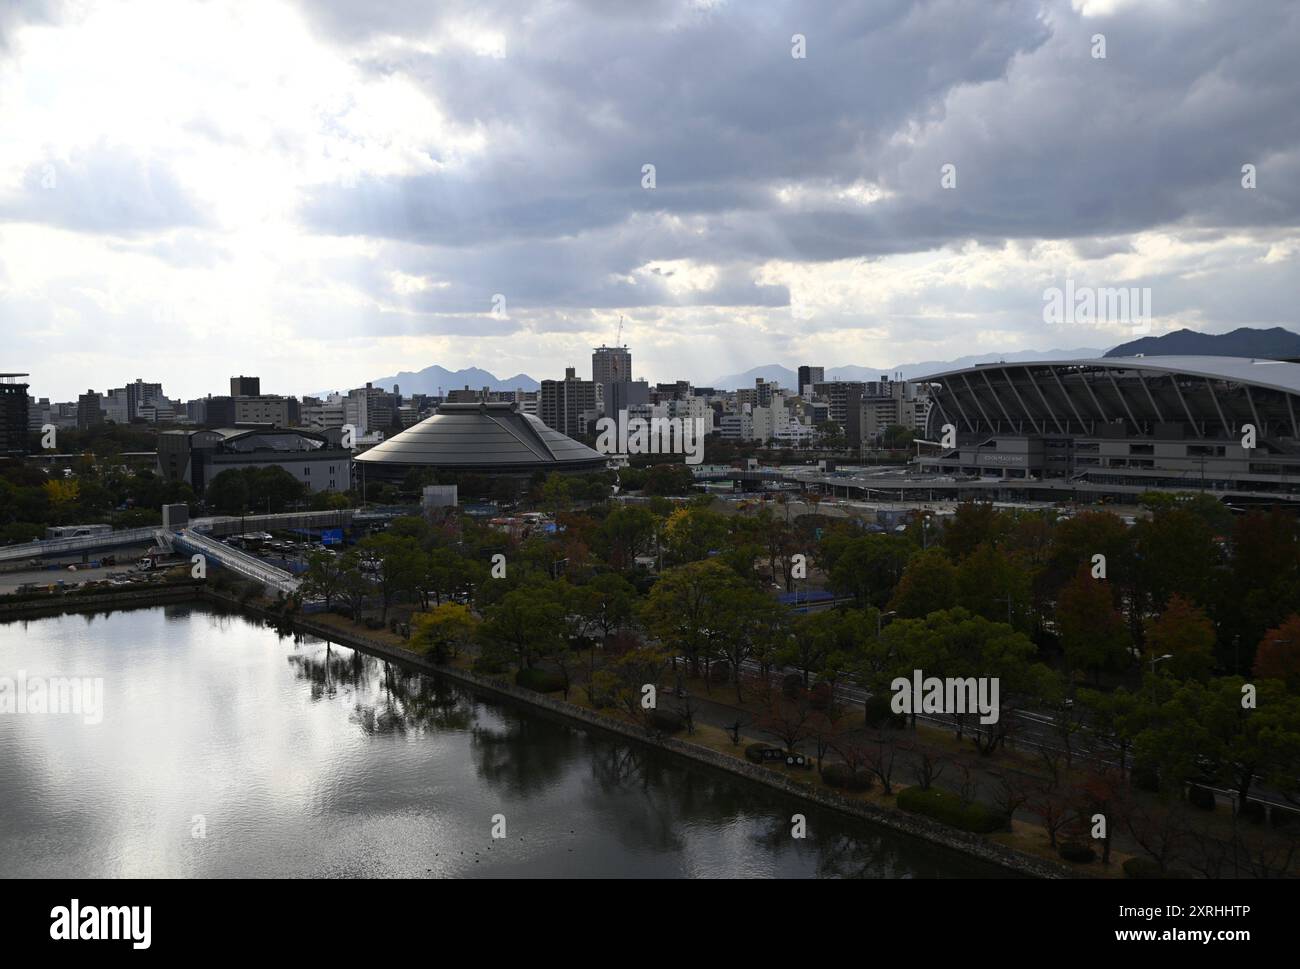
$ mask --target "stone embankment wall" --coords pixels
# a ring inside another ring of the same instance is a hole
[[[649,733],[636,725],[517,686],[503,678],[483,676],[465,670],[437,665],[421,654],[356,633],[347,632],[297,616],[291,622],[295,630],[378,655],[416,670],[439,674],[481,691],[504,697],[620,737],[659,748],[764,785],[800,799],[943,846],[1026,875],[1044,878],[1080,877],[1078,873],[1065,864],[1030,855],[970,833],[952,828],[928,818],[841,796],[834,792],[804,786],[773,770],[683,740]],[[259,609],[259,614],[269,618],[281,618]]]
[[[0,620],[56,615],[65,613],[146,607],[198,600],[203,594],[198,584],[183,583],[151,586],[97,594],[52,594],[16,601],[10,597],[0,597]]]

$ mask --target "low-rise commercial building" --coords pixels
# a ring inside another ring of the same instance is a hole
[[[313,491],[346,491],[351,485],[352,452],[330,444],[324,436],[300,430],[274,427],[236,427],[210,430],[164,432],[158,436],[158,472],[169,481],[186,481],[199,495],[222,470],[279,466]]]

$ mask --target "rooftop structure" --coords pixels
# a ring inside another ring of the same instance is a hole
[[[607,457],[545,425],[538,417],[524,413],[516,402],[443,403],[434,415],[356,457],[369,476],[399,481],[412,468],[511,475],[528,475],[538,471],[585,472],[605,469]]]

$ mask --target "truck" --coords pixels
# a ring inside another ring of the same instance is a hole
[[[159,546],[153,546],[137,561],[137,566],[140,571],[153,571],[167,566],[174,557],[173,553],[167,548]]]

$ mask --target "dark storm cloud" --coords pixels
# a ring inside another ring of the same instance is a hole
[[[440,5],[436,14],[368,3],[314,3],[304,8],[335,42],[346,45],[393,34],[412,39],[468,21],[506,35],[506,56],[485,58],[455,45],[428,52],[364,53],[369,70],[405,74],[425,87],[454,121],[486,130],[489,149],[464,169],[450,167],[435,175],[318,186],[302,215],[315,231],[383,237],[428,246],[436,258],[485,287],[491,277],[524,300],[617,303],[637,287],[608,281],[652,260],[691,259],[728,266],[723,292],[697,291],[689,299],[748,298],[743,269],[770,259],[817,261],[921,251],[972,240],[996,246],[1006,239],[1077,238],[1080,257],[1095,258],[1127,244],[1086,241],[1174,225],[1190,230],[1296,224],[1300,208],[1300,74],[1295,62],[1300,7],[1287,2],[1126,5],[1107,17],[1082,17],[1066,3],[900,2],[866,5],[826,4],[552,4],[519,13],[515,5]],[[835,191],[859,182],[876,183],[890,195],[868,207],[835,199]],[[778,189],[791,185],[821,188],[808,199],[779,200]],[[790,57],[791,34],[807,36],[807,59]],[[657,189],[641,189],[641,165],[656,164]],[[1240,168],[1258,165],[1258,188],[1242,189]],[[956,165],[957,188],[940,188],[940,168]],[[1093,33],[1107,36],[1106,59],[1090,56]],[[635,295],[660,298],[645,285]]]
[[[665,19],[666,5],[617,17],[595,17],[571,4],[546,7],[521,34],[517,22],[500,21],[508,37],[505,58],[482,57],[457,48],[369,61],[372,70],[407,74],[430,91],[453,121],[486,127],[490,147],[468,172],[323,188],[305,209],[307,222],[326,231],[371,234],[459,246],[503,232],[561,235],[620,222],[635,212],[713,215],[765,213],[773,204],[772,188],[782,183],[823,179],[838,186],[878,175],[872,164],[889,138],[909,120],[934,116],[951,87],[998,78],[1013,55],[1041,43],[1047,35],[1032,3],[910,5],[903,2],[874,6],[870,12],[846,11],[833,4],[726,7]],[[792,59],[790,37],[796,31],[808,35],[808,59]],[[656,165],[657,189],[642,189],[642,165]],[[776,243],[772,253],[795,256],[799,249]]]

